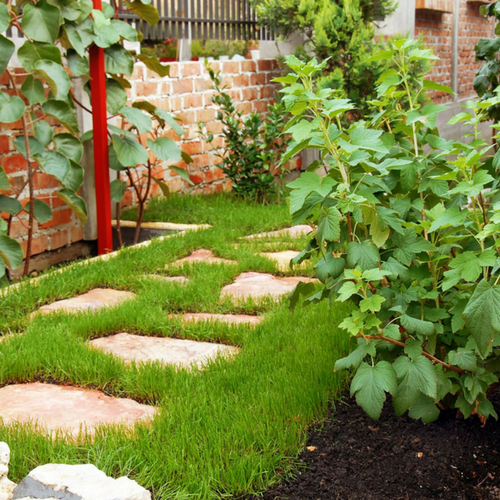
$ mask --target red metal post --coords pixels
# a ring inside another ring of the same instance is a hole
[[[93,133],[94,147],[94,163],[96,198],[98,243],[98,251],[99,255],[110,253],[113,249],[110,182],[109,169],[106,96],[106,78],[103,49],[94,45],[90,49],[91,102],[92,106]],[[94,9],[102,10],[101,0],[93,0]]]

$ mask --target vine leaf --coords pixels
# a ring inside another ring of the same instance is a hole
[[[48,174],[53,176],[61,182],[63,182],[70,169],[69,160],[63,155],[58,152],[54,151],[47,150],[42,153],[34,155],[34,158],[43,170]]]
[[[386,392],[395,394],[397,386],[396,373],[392,365],[386,361],[380,361],[374,367],[365,362],[360,365],[352,381],[350,391],[352,396],[356,395],[356,401],[371,418],[378,421],[386,398]]]
[[[34,72],[34,65],[41,60],[49,60],[62,65],[61,53],[58,47],[42,43],[27,41],[18,49],[17,55],[24,69],[28,72]]]
[[[15,50],[15,44],[4,36],[0,35],[0,74],[2,74],[7,67],[11,57]],[[1,6],[5,4],[0,4]]]
[[[128,9],[139,17],[145,21],[151,26],[156,25],[159,21],[159,15],[158,11],[154,6],[145,4],[139,0],[135,0],[131,2],[127,1],[124,2]]]
[[[20,202],[16,199],[9,196],[4,195],[0,195],[0,212],[6,212],[11,215],[15,215],[22,211],[22,206]]]
[[[36,5],[27,3],[24,6],[21,24],[23,30],[26,35],[33,40],[50,44],[54,44],[59,35],[59,28],[62,23],[61,11],[56,7],[49,5],[45,0],[41,0]]]
[[[57,192],[59,198],[61,198],[75,213],[82,223],[85,224],[87,220],[87,208],[84,200],[73,191],[70,189],[64,188]]]
[[[124,74],[128,76],[132,74],[134,66],[134,60],[129,51],[119,44],[115,44],[105,49],[104,53],[105,67],[107,73],[118,74]]]
[[[127,188],[127,184],[119,179],[115,179],[110,183],[111,193],[111,197],[112,201],[119,203],[123,198],[124,195]]]
[[[41,60],[35,63],[34,68],[35,72],[47,83],[55,96],[56,100],[65,101],[67,100],[71,86],[70,80],[64,68],[60,65],[49,60]]]
[[[78,138],[71,134],[65,133],[59,133],[61,134],[56,134],[53,138],[57,151],[76,163],[80,162],[83,155],[83,146],[81,142]]]
[[[17,96],[10,96],[6,93],[0,92],[0,122],[7,123],[12,123],[17,121],[21,118],[24,113],[25,109],[25,104],[23,100]]]
[[[23,260],[23,253],[21,245],[17,241],[10,237],[5,235],[0,235],[0,256],[4,262],[9,268],[14,269],[18,268],[21,264]]]
[[[139,109],[132,107],[125,107],[120,110],[120,114],[125,117],[127,121],[135,127],[141,133],[146,133],[150,131],[152,126],[151,119]]]
[[[482,356],[486,355],[490,346],[494,339],[496,333],[500,332],[500,286],[491,285],[488,281],[483,279],[477,286],[466,307],[463,314],[467,326],[471,331],[479,351]]]
[[[41,224],[48,222],[53,219],[53,213],[51,207],[46,203],[41,200],[35,199],[33,204],[34,212],[34,216],[37,221]],[[30,212],[30,206],[31,202],[29,202],[24,206],[24,211],[28,213]]]
[[[153,141],[147,138],[147,143],[154,155],[162,160],[167,161],[172,161],[176,162],[181,160],[181,152],[179,146],[171,139],[165,137],[161,137]]]
[[[42,104],[42,110],[48,115],[56,119],[67,128],[71,132],[75,134],[79,132],[78,122],[75,111],[65,102],[53,99],[46,100],[46,102]]]
[[[148,56],[145,54],[137,54],[137,58],[144,63],[146,67],[150,69],[156,73],[161,77],[169,76],[170,72],[170,66],[162,64],[157,58],[152,56]]]
[[[422,393],[434,399],[437,397],[437,377],[435,368],[432,362],[424,356],[418,356],[411,360],[406,356],[399,356],[393,364],[398,378],[398,387],[393,399],[394,406],[397,416],[401,415],[416,403]]]
[[[149,155],[146,149],[136,141],[127,137],[122,138],[115,134],[112,135],[113,141],[113,148],[116,153],[117,158],[120,164],[126,167],[134,167],[139,164],[145,164],[148,160]]]
[[[30,105],[32,105],[44,102],[46,100],[44,87],[41,81],[29,75],[22,84],[21,89],[22,94],[28,99]]]
[[[321,246],[325,240],[332,241],[338,241],[340,237],[340,225],[341,215],[337,208],[334,207],[322,208],[319,218],[317,233],[318,242]]]
[[[365,240],[360,243],[354,242],[349,243],[347,250],[347,262],[350,267],[354,267],[358,266],[363,270],[367,270],[376,268],[380,259],[380,254],[378,248],[374,244],[367,240]]]

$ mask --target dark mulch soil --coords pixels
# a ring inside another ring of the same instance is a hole
[[[390,404],[386,405],[379,421],[375,422],[365,415],[352,399],[347,398],[331,410],[330,417],[321,428],[312,431],[300,459],[304,467],[291,482],[281,484],[264,493],[262,497],[249,497],[245,500],[260,498],[266,500],[434,500],[438,499],[457,500],[500,500],[500,424],[491,418],[483,428],[477,417],[468,420],[458,419],[455,411],[443,412],[437,422],[426,425],[406,417],[396,417]],[[500,415],[500,391],[492,398],[497,411]]]

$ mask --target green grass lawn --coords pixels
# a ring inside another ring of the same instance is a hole
[[[1,297],[0,334],[14,334],[0,344],[0,385],[33,381],[50,381],[103,390],[107,394],[130,397],[140,402],[158,405],[161,410],[150,427],[139,427],[133,437],[117,430],[103,429],[92,442],[73,444],[22,428],[0,428],[0,439],[12,446],[11,478],[18,481],[34,467],[44,463],[92,463],[112,476],[128,475],[153,492],[154,499],[205,499],[226,498],[264,489],[294,470],[296,456],[303,445],[308,427],[326,415],[327,403],[345,387],[344,377],[333,372],[334,361],[346,352],[348,339],[337,328],[348,310],[344,304],[320,304],[290,312],[286,297],[278,305],[270,301],[257,304],[249,301],[235,305],[219,297],[221,288],[244,271],[276,272],[273,263],[255,254],[263,250],[302,249],[306,241],[285,239],[272,243],[264,241],[237,241],[240,236],[290,226],[287,206],[265,206],[246,204],[226,196],[194,197],[173,197],[171,201],[153,200],[144,220],[211,224],[214,228],[158,241],[143,249],[128,248],[113,260],[69,267],[62,273],[51,274],[31,286],[28,281],[18,290]],[[223,342],[243,348],[233,360],[215,359],[204,371],[166,368],[154,363],[137,367],[87,347],[87,339],[123,332]],[[137,298],[111,310],[94,313],[29,318],[30,313],[44,304],[79,294],[96,287],[108,287],[136,292]],[[177,319],[169,319],[169,313],[196,312],[265,314],[265,320],[256,328],[215,324],[181,325]],[[236,266],[210,266],[201,264],[183,268],[180,273],[164,270],[165,265],[199,248],[211,249],[216,255],[238,261]],[[187,285],[165,283],[141,277],[145,273],[183,274],[191,278]],[[309,271],[289,271],[287,275],[313,274]],[[130,211],[125,217],[134,218]]]

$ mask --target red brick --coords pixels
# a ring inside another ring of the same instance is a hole
[[[245,101],[250,101],[257,100],[259,97],[259,92],[257,88],[245,88],[241,90],[242,94],[242,100]]]
[[[248,75],[238,75],[233,78],[233,86],[236,87],[245,87],[249,85],[249,79]]]
[[[193,91],[193,80],[188,80],[186,79],[182,80],[172,81],[172,94],[179,94],[192,93]]]
[[[182,63],[181,70],[181,76],[183,77],[198,76],[201,74],[201,63],[197,62],[184,62],[186,63]]]
[[[4,169],[7,174],[11,174],[12,173],[26,170],[27,166],[27,163],[24,157],[20,154],[14,154],[0,159],[0,166]]]
[[[9,236],[10,235],[13,239],[18,239],[28,234],[27,220],[23,220],[23,223],[17,220],[13,220],[11,223]]]
[[[74,243],[82,240],[83,238],[83,229],[81,225],[76,225],[71,228],[71,242]]]
[[[180,73],[179,69],[180,67],[180,63],[178,62],[172,62],[170,65],[170,75],[169,73],[170,78],[178,78]]]
[[[69,207],[65,209],[62,209],[54,211],[52,220],[46,223],[39,226],[40,229],[44,229],[61,225],[71,222],[72,216],[72,211]]]
[[[133,199],[133,195],[132,191],[128,190],[127,190],[124,195],[121,202],[121,207],[127,207],[133,205],[134,201]]]
[[[68,230],[64,230],[51,234],[50,239],[50,244],[51,250],[54,250],[60,248],[69,244],[69,234]]]
[[[239,73],[240,69],[239,62],[234,61],[230,61],[228,62],[223,62],[222,65],[222,73],[225,74]]]
[[[34,186],[35,190],[53,189],[61,186],[57,179],[45,173],[38,172],[34,174]]]
[[[244,114],[245,115],[246,115],[252,112],[253,108],[251,103],[245,102],[247,103],[240,103],[236,105],[237,110]]]
[[[136,93],[137,97],[145,98],[158,95],[157,94],[158,85],[157,82],[138,82],[136,85]]]
[[[1,135],[0,138],[0,154],[3,155],[10,153],[9,137],[5,135]]]
[[[197,110],[196,115],[197,121],[203,122],[208,122],[214,120],[216,115],[216,111],[217,110],[208,108],[203,108],[205,109]]]
[[[45,235],[41,235],[33,239],[32,242],[31,255],[35,255],[39,254],[48,250],[48,237]],[[25,257],[26,257],[27,241],[23,241],[21,244],[23,251]]]
[[[202,92],[208,90],[212,88],[212,83],[210,79],[208,78],[204,79],[200,78],[194,80],[195,87],[195,91],[200,92]]]
[[[196,155],[202,153],[202,145],[201,141],[194,141],[190,142],[186,142],[182,144],[181,149],[186,153],[190,155]]]
[[[210,183],[211,183],[215,181],[220,180],[224,178],[224,174],[222,170],[219,168],[214,168],[205,171],[205,182]]]
[[[184,97],[184,107],[185,109],[202,107],[203,103],[203,98],[201,95],[197,94],[192,94]]]
[[[264,71],[271,71],[273,68],[273,64],[272,60],[268,60],[261,60],[257,61],[258,66],[258,70],[259,72]]]
[[[222,192],[223,190],[224,185],[225,184],[221,183],[216,185],[215,184],[213,192],[218,194]]]
[[[264,85],[266,82],[266,75],[264,74],[253,74],[251,75],[250,76],[250,85],[254,86],[259,85]]]
[[[252,60],[245,60],[240,62],[241,66],[241,71],[244,72],[255,72],[256,70],[256,62]]]
[[[203,182],[203,172],[199,171],[189,175],[190,180],[196,185],[197,185]]]

